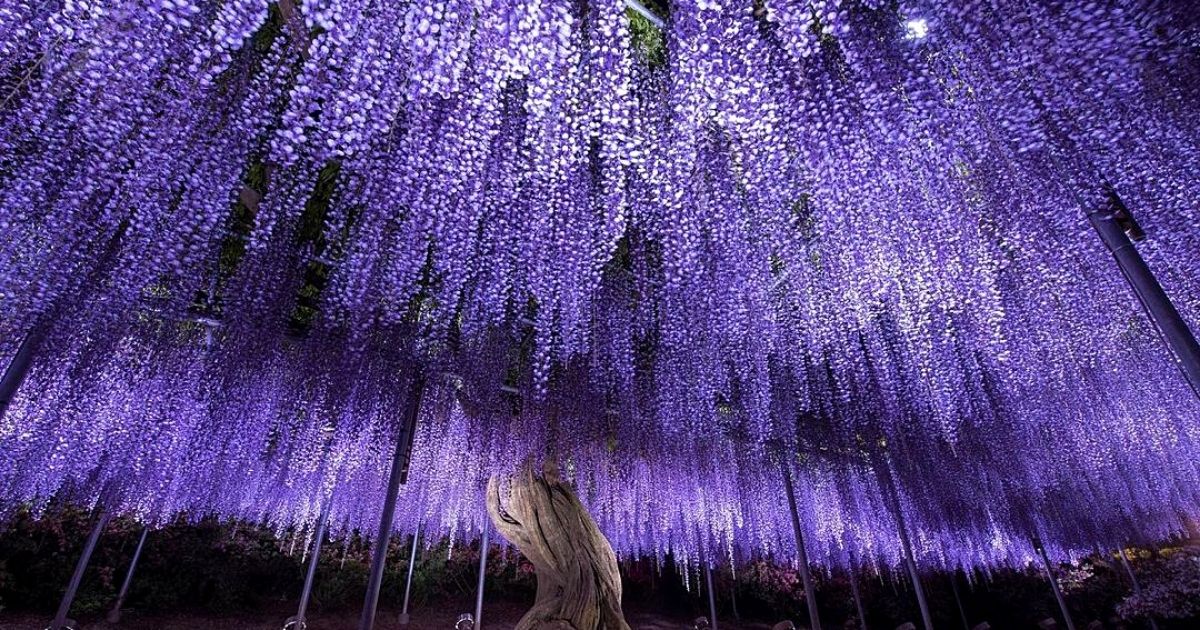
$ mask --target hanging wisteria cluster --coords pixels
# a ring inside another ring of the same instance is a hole
[[[660,31],[616,0],[474,0],[366,2],[0,0],[0,361],[32,347],[32,370],[0,424],[0,494],[6,507],[68,495],[159,523],[180,513],[222,515],[309,527],[330,500],[335,532],[373,531],[411,383],[424,383],[420,418],[395,526],[472,539],[483,525],[483,484],[531,458],[557,458],[620,555],[675,554],[689,563],[767,555],[791,561],[796,552],[782,478],[794,470],[810,557],[826,565],[896,565],[901,518],[926,566],[984,566],[1027,561],[1039,536],[1058,557],[1179,531],[1200,512],[1200,406],[1085,217],[1117,193],[1151,237],[1139,246],[1187,319],[1200,312],[1200,15],[1185,1],[671,0]]]

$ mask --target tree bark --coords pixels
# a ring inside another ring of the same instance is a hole
[[[622,586],[616,557],[608,541],[599,530],[571,487],[562,480],[555,464],[547,463],[539,476],[531,464],[527,463],[507,482],[507,494],[502,493],[502,484],[495,476],[489,480],[487,502],[488,512],[498,531],[534,564],[538,583],[535,603],[516,626],[516,630],[629,630],[621,609]]]

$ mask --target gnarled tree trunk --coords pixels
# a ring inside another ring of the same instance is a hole
[[[573,491],[559,476],[557,466],[548,463],[540,476],[528,462],[508,480],[507,495],[502,496],[501,482],[495,477],[489,480],[487,505],[492,521],[503,536],[523,553],[535,567],[538,583],[536,602],[516,626],[516,630],[550,629],[573,630],[629,630],[621,609],[622,588],[616,557],[611,547]]]

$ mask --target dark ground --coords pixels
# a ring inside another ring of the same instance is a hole
[[[290,608],[282,608],[278,611],[225,617],[182,613],[175,615],[151,614],[143,615],[132,609],[125,613],[119,625],[110,625],[99,619],[81,619],[80,630],[120,629],[125,630],[279,630],[285,618],[296,612]],[[473,601],[464,601],[440,608],[428,607],[413,611],[409,630],[451,630],[459,614],[473,610]],[[494,630],[511,629],[525,612],[527,605],[511,602],[485,602],[483,612],[483,629]],[[627,620],[634,630],[682,630],[690,626],[688,619],[635,610],[626,612]],[[342,611],[328,614],[315,613],[309,616],[308,630],[357,630],[358,611]],[[53,614],[35,615],[0,612],[0,630],[44,630]],[[380,609],[375,626],[379,630],[399,630],[398,610]],[[767,630],[770,626],[762,624],[736,624],[731,620],[720,619],[720,627],[724,630]]]

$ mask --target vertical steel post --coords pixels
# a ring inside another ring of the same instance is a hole
[[[1045,572],[1066,624],[1068,630],[1076,630],[1068,608],[1055,577],[1052,566],[1044,547],[1039,539],[1035,538],[1033,542],[1043,561]]]
[[[897,524],[906,566],[916,594],[925,630],[933,630],[932,620],[923,588],[915,562],[913,550],[902,507],[889,467],[888,476],[885,485],[891,500],[891,508]]]
[[[785,490],[789,504],[794,533],[796,540],[802,579],[810,620],[811,630],[821,630],[821,626],[813,582],[805,546],[802,528],[799,517],[789,466],[785,463],[782,470]]]
[[[106,616],[106,621],[111,624],[115,624],[119,623],[121,615],[121,610],[125,601],[132,582],[133,576],[145,542],[148,532],[148,526],[144,526],[125,577],[113,607]]]
[[[290,620],[292,626],[298,630],[303,630],[307,625],[306,612],[319,561],[321,549],[326,532],[332,501],[332,494],[326,501],[319,516],[316,530],[304,584],[298,607],[297,615]]]
[[[952,593],[963,625],[964,630],[970,630],[968,619],[957,586],[957,569],[949,574]]]
[[[414,531],[404,594],[402,610],[399,619],[400,626],[406,626],[410,623],[409,606],[411,587],[416,557],[418,552],[418,545],[420,530],[420,521],[418,521]]]
[[[849,564],[848,573],[852,595],[855,605],[858,618],[858,625],[861,630],[866,630],[867,626],[857,578],[853,569],[853,561]]]
[[[1141,595],[1140,583],[1138,581],[1123,547],[1120,547],[1118,551],[1122,564],[1131,581],[1133,593],[1137,596]],[[1158,630],[1157,623],[1153,617],[1148,617],[1148,624],[1152,630]]]
[[[490,524],[485,521],[484,527],[481,539],[479,573],[478,578],[474,622],[474,630],[481,630],[481,622],[487,555],[489,547],[489,538]]]
[[[932,618],[928,606],[923,587],[921,583],[906,525],[901,515],[899,522],[900,535],[906,564],[918,602],[919,607],[926,630],[933,630]]]
[[[412,384],[402,429],[398,432],[394,457],[391,465],[383,509],[373,551],[365,602],[359,624],[359,630],[373,630],[389,540],[391,534],[399,488],[404,474],[407,447],[412,443],[406,433],[412,431],[420,408],[423,385],[423,379],[416,377]]]
[[[0,419],[3,418],[11,401],[16,395],[27,375],[31,365],[34,352],[41,340],[41,335],[39,331],[30,331],[23,339],[16,353],[0,378]]]
[[[109,516],[107,512],[102,511],[85,544],[84,548],[78,561],[65,593],[62,598],[54,619],[47,630],[62,630],[70,627],[73,623],[69,625],[67,615],[72,604],[98,540],[109,520]]]
[[[712,570],[711,566],[706,566],[706,581],[708,593],[710,620],[710,627],[714,630],[718,630],[718,624],[712,578]]]
[[[732,581],[730,593],[732,613],[736,621],[741,621],[741,619],[737,603],[736,593],[737,589],[737,579],[736,572],[731,569]]]
[[[1200,346],[1188,325],[1175,307],[1130,239],[1122,223],[1130,221],[1129,215],[1123,204],[1115,194],[1110,194],[1108,207],[1090,212],[1088,219],[1114,257],[1120,269],[1164,341],[1178,366],[1195,392],[1200,396]]]

